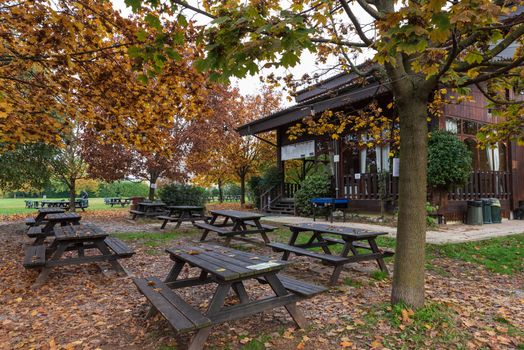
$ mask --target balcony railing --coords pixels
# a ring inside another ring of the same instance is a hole
[[[448,200],[473,200],[488,197],[502,199],[509,199],[511,192],[511,173],[500,171],[473,171],[468,182],[465,186],[459,186],[448,193]],[[360,174],[360,178],[356,179],[354,175],[344,175],[344,194],[347,198],[355,200],[380,200],[379,174],[375,173]],[[390,174],[386,176],[384,189],[385,197],[389,200],[398,200],[398,177],[394,177]]]

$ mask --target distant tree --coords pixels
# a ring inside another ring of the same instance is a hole
[[[32,191],[39,192],[49,185],[52,173],[49,165],[52,158],[57,154],[58,150],[54,147],[39,143],[32,144],[19,144],[12,150],[0,154],[0,188],[4,191]]]

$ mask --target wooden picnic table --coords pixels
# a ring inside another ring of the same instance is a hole
[[[141,202],[137,204],[137,208],[130,210],[132,216],[132,220],[136,219],[136,217],[140,217],[145,216],[145,217],[152,216],[154,217],[167,214],[166,208],[166,204],[161,202]]]
[[[164,282],[155,277],[143,278],[135,278],[134,282],[151,304],[147,317],[151,317],[159,311],[178,333],[197,331],[190,342],[189,349],[193,350],[202,349],[213,325],[233,320],[240,319],[281,306],[285,307],[297,325],[302,328],[307,326],[307,322],[296,302],[325,291],[325,288],[289,278],[278,273],[290,263],[263,256],[217,246],[187,246],[166,249],[174,263]],[[212,283],[218,285],[205,313],[195,308],[185,301],[173,290]],[[256,300],[250,297],[243,283],[248,280],[255,280],[261,283],[269,283],[275,295]],[[198,277],[190,278],[178,278],[185,265],[199,269]],[[224,302],[231,288],[239,299],[238,304],[224,306]]]
[[[125,273],[124,268],[118,263],[117,259],[130,257],[135,253],[121,241],[113,237],[108,237],[108,234],[97,226],[85,224],[86,225],[72,225],[55,227],[53,231],[55,237],[51,245],[47,247],[43,244],[33,245],[27,246],[25,250],[24,267],[29,268],[41,268],[41,271],[33,287],[37,287],[45,283],[53,267],[105,261],[109,262],[118,273]],[[76,251],[78,256],[61,259],[66,251]],[[100,254],[85,256],[85,250],[98,250]]]
[[[123,207],[129,205],[131,202],[131,198],[124,198],[117,197],[113,198],[107,198],[107,200],[105,204],[109,205],[112,207],[115,205],[121,205],[121,207]]]
[[[179,205],[177,206],[167,206],[169,213],[163,216],[157,216],[158,219],[164,220],[161,226],[161,229],[164,229],[168,222],[177,222],[175,229],[179,228],[183,221],[191,221],[194,225],[196,221],[203,221],[207,223],[208,218],[205,214],[205,206],[187,206]]]
[[[45,223],[42,228],[42,226],[31,226],[27,232],[27,235],[32,238],[36,238],[34,244],[34,245],[38,245],[43,243],[47,237],[53,235],[53,230],[56,225],[64,226],[71,225],[79,225],[81,218],[80,214],[75,213],[67,212],[58,213],[47,214]]]
[[[25,221],[26,225],[31,226],[37,226],[41,224],[45,219],[48,214],[52,214],[63,213],[65,212],[65,209],[61,208],[56,208],[51,207],[53,208],[42,208],[38,209],[38,213],[36,217],[34,218],[27,218]]]
[[[226,245],[229,245],[231,239],[234,238],[244,237],[249,234],[260,234],[266,244],[271,243],[266,233],[277,229],[274,226],[266,225],[260,223],[260,219],[265,216],[261,214],[247,211],[229,210],[212,210],[210,212],[212,216],[209,223],[194,223],[195,226],[204,230],[200,240],[201,241],[205,240],[209,232],[214,232],[221,236],[226,237]],[[222,219],[222,221],[217,221],[218,219]]]
[[[67,210],[69,209],[70,204],[69,200],[42,200],[41,203],[41,208],[45,208],[46,206],[49,208],[63,208]],[[88,200],[86,199],[75,199],[75,208],[80,209],[83,211],[88,207]]]
[[[283,251],[282,260],[288,260],[291,252],[301,257],[301,255],[319,259],[326,263],[334,266],[334,270],[330,279],[330,284],[335,285],[345,264],[375,259],[382,271],[388,272],[387,267],[383,259],[385,257],[393,255],[394,251],[379,249],[376,242],[377,237],[383,235],[387,235],[387,232],[370,231],[356,228],[335,226],[326,224],[312,223],[301,223],[299,224],[290,224],[284,225],[290,228],[291,234],[288,244],[280,243],[273,243],[267,244],[277,251]],[[342,251],[340,255],[336,255],[330,250],[329,246],[339,244],[343,246]],[[303,244],[296,243],[300,234],[309,234],[309,240]],[[319,247],[322,249],[323,253],[307,250]],[[363,253],[356,248],[363,249],[370,252]],[[333,235],[340,237],[335,239]]]

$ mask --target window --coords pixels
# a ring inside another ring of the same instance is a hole
[[[450,118],[446,118],[445,125],[445,130],[452,133],[457,134],[458,132],[458,121],[455,119]]]
[[[477,134],[478,124],[477,122],[465,120],[463,124],[463,133],[469,135],[475,135]]]

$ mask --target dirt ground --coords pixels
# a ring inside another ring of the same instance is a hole
[[[373,273],[377,268],[374,262],[354,263],[344,270],[339,284],[327,292],[298,304],[311,324],[306,330],[298,330],[283,307],[241,320],[215,326],[207,343],[207,349],[320,349],[371,349],[469,348],[474,349],[522,349],[524,324],[524,277],[522,273],[510,276],[494,274],[477,265],[449,259],[436,258],[429,263],[426,288],[428,304],[434,306],[427,315],[413,314],[410,309],[395,310],[388,306],[391,279],[373,279]],[[178,235],[161,246],[148,246],[139,240],[125,241],[137,251],[133,258],[120,260],[130,276],[117,276],[106,263],[56,268],[45,285],[36,290],[29,288],[39,272],[22,267],[24,245],[31,242],[25,235],[26,228],[22,221],[0,223],[0,349],[181,349],[166,321],[159,317],[144,321],[147,304],[132,282],[132,276],[165,276],[172,264],[164,251],[166,247],[192,242],[197,236],[194,230]],[[109,232],[161,232],[157,221],[130,221],[124,211],[108,214],[89,213],[83,220],[97,224]],[[302,256],[286,273],[296,278],[319,284],[327,284],[332,269]],[[214,289],[212,285],[180,290],[181,296],[195,307],[205,309]],[[262,245],[248,245],[241,248],[262,254],[278,256]],[[254,288],[255,284],[248,284],[248,292],[253,297],[271,294],[269,288]],[[229,295],[227,303],[237,303],[235,295]],[[185,269],[182,278],[196,271]],[[180,339],[180,344],[188,340],[186,335]]]

